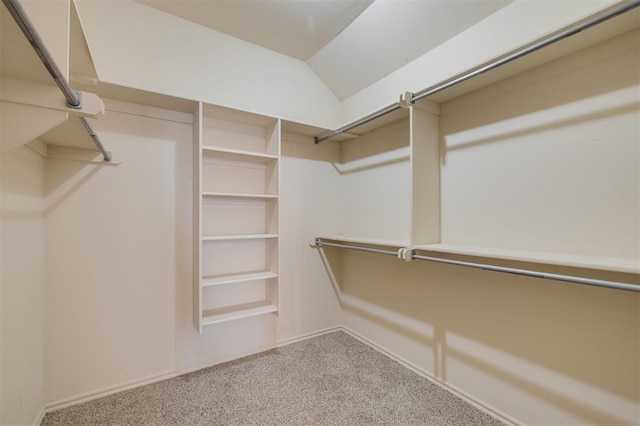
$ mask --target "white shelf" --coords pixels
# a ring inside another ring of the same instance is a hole
[[[266,239],[273,239],[278,238],[278,234],[230,234],[228,235],[217,235],[203,236],[202,239],[204,241],[222,241],[243,240]]]
[[[269,271],[260,271],[262,272],[257,272],[238,274],[223,275],[217,276],[204,277],[202,280],[202,287],[231,284],[277,278],[279,274]]]
[[[208,325],[259,315],[278,312],[278,307],[267,301],[261,301],[259,302],[255,302],[230,306],[222,308],[212,309],[203,311],[202,316],[202,325]]]
[[[278,159],[277,155],[238,150],[208,146],[203,146],[202,148],[203,154],[208,154],[220,159],[228,160],[243,161],[265,164]]]
[[[363,237],[340,235],[331,235],[329,236],[320,236],[318,237],[324,240],[328,240],[339,241],[347,243],[353,243],[373,245],[378,245],[396,247],[402,248],[407,247],[410,245],[409,241],[401,240],[384,239],[376,238]]]
[[[574,255],[561,253],[541,252],[492,248],[477,247],[447,244],[438,243],[440,244],[433,244],[414,246],[415,249],[435,252],[493,258],[564,266],[621,272],[638,274],[640,271],[640,259],[627,258],[605,257]]]
[[[243,199],[252,200],[250,199],[259,200],[264,200],[277,199],[278,197],[277,195],[263,194],[258,194],[236,193],[214,192],[203,192],[202,196],[206,198],[222,198]]]

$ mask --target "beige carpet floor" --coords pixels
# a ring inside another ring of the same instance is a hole
[[[42,425],[288,425],[356,425],[369,424],[394,425],[500,425],[501,423],[344,332],[332,332],[318,337],[153,384],[123,392],[46,414]]]

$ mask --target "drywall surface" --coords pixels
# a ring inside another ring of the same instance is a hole
[[[281,309],[278,317],[270,314],[207,326],[201,336],[192,323],[192,157],[193,153],[191,115],[107,100],[107,115],[93,124],[107,148],[123,156],[123,163],[117,166],[98,166],[60,160],[47,160],[46,228],[47,254],[46,400],[51,407],[126,386],[204,367],[274,347],[278,343],[339,324],[339,304],[319,258],[305,243],[319,231],[334,232],[339,226],[341,210],[332,190],[337,174],[327,159],[337,157],[340,151],[328,144],[317,151],[312,144],[285,142],[283,152],[280,204],[286,214],[281,221],[282,275],[280,279]],[[308,186],[316,187],[316,193],[307,192]]]
[[[462,245],[638,259],[640,255],[640,100],[640,33],[635,30],[443,104],[441,110],[442,243]]]
[[[353,20],[350,25],[341,32],[308,60],[309,64],[341,100],[354,94],[400,67],[414,60],[429,50],[476,23],[513,0],[506,0],[479,2],[458,1],[454,2],[426,1],[409,1],[377,0]]]
[[[344,325],[416,366],[423,371],[503,414],[524,424],[637,424],[639,402],[640,310],[638,294],[418,261],[408,264],[388,256],[345,251],[338,267],[344,272],[338,281],[343,293]],[[599,274],[598,278],[633,282],[634,276],[627,274]],[[570,274],[577,271],[564,268],[544,268],[550,272]],[[504,266],[538,268],[539,265],[516,264],[503,262]]]
[[[26,146],[5,153],[0,158],[0,182],[1,186],[0,203],[0,325],[1,329],[0,382],[0,423],[4,425],[30,425],[37,421],[44,408],[44,359],[44,232],[43,209],[44,177],[44,159]]]
[[[339,120],[340,104],[337,99],[306,63],[178,18],[132,1],[77,1],[77,7],[96,69],[100,81],[250,111],[300,122],[333,128]]]
[[[361,237],[405,241],[407,245],[410,240],[410,217],[411,201],[410,192],[405,189],[410,186],[411,180],[409,137],[410,129],[409,118],[403,118],[367,133],[355,139],[343,142],[341,164],[336,165],[341,177],[343,205],[343,224],[340,234]]]
[[[46,160],[46,211],[45,222],[47,286],[46,313],[46,399],[50,402],[170,372],[174,366],[175,295],[177,282],[182,278],[176,275],[181,253],[177,251],[179,224],[177,220],[177,178],[180,149],[190,149],[191,126],[157,121],[110,112],[105,117],[92,123],[106,147],[124,157],[123,163],[116,166],[103,166],[63,160]]]
[[[515,0],[476,24],[399,69],[356,93],[343,101],[342,121],[347,123],[398,100],[398,96],[406,91],[417,92],[471,69],[560,29],[616,3],[612,0],[566,1],[541,1]]]
[[[319,235],[337,233],[342,225],[342,200],[338,191],[339,185],[339,175],[332,164],[339,161],[340,153],[339,148],[329,143],[321,146],[313,145],[310,138],[306,140],[285,134],[282,145],[280,207],[280,239],[281,249],[280,288],[281,302],[279,328],[279,335],[285,339],[292,338],[339,325],[341,310],[333,287],[326,273],[323,261],[316,251],[309,247],[309,242]]]

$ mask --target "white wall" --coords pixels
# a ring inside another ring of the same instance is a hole
[[[592,0],[559,2],[516,0],[422,56],[340,102],[306,63],[196,25],[132,1],[95,1],[77,0],[78,10],[100,81],[232,107],[326,128],[335,128],[397,100],[399,95],[407,91],[418,91],[486,62],[614,4],[616,0]],[[140,31],[140,22],[145,22],[144,31]]]
[[[283,145],[281,209],[286,212],[281,224],[282,264],[280,316],[266,315],[208,326],[200,336],[193,324],[191,253],[192,223],[192,129],[189,114],[161,112],[165,119],[143,117],[159,110],[107,100],[107,115],[94,126],[106,146],[123,157],[123,163],[116,166],[98,166],[59,160],[47,160],[46,216],[47,268],[46,332],[46,401],[52,407],[113,389],[199,368],[270,348],[279,343],[339,324],[339,307],[333,290],[314,251],[306,248],[306,242],[324,227],[335,228],[340,220],[340,202],[335,200],[333,190],[336,172],[326,160],[340,154],[330,143],[317,150],[310,144],[287,142]],[[317,191],[309,194],[308,187],[315,187]]]
[[[295,121],[329,127],[335,126],[339,120],[340,104],[337,99],[306,63],[181,19],[135,2],[127,1],[77,1],[78,10],[99,79],[104,82],[236,108]]]
[[[44,388],[43,384],[44,370],[43,354],[44,342],[44,237],[43,204],[44,182],[44,159],[29,148],[23,147],[3,154],[0,158],[0,182],[1,186],[0,201],[0,272],[0,341],[2,350],[0,354],[0,422],[4,425],[31,425],[40,417],[44,406]]]
[[[516,0],[497,11],[483,20],[401,68],[363,89],[343,101],[342,122],[347,123],[398,100],[398,96],[406,91],[417,92],[471,69],[560,29],[616,3],[616,0],[542,1]]]
[[[319,235],[329,233],[336,233],[342,225],[342,200],[336,190],[339,184],[339,175],[331,163],[339,161],[340,149],[331,143],[321,146],[313,145],[310,137],[306,139],[284,134],[282,149],[280,209],[281,215],[280,223],[281,265],[281,320],[278,325],[281,338],[289,338],[340,325],[340,307],[335,293],[321,260],[309,246],[310,240]]]
[[[640,397],[638,388],[640,347],[639,334],[640,297],[636,294],[418,261],[407,264],[391,257],[345,251],[338,267],[344,272],[339,280],[344,296],[345,306],[343,321],[346,326],[432,376],[513,420],[533,425],[588,424],[637,424]],[[606,279],[633,282],[634,275],[589,273],[584,275]],[[540,269],[540,265],[497,263],[507,266]],[[551,272],[569,274],[577,271],[564,268],[544,268]]]

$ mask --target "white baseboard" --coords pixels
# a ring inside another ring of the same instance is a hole
[[[341,330],[342,326],[335,326],[329,328],[278,341],[275,345],[249,348],[242,351],[235,352],[200,363],[187,366],[178,370],[166,371],[139,379],[85,393],[75,396],[48,403],[43,410],[40,422],[46,413],[51,412],[64,408],[97,399],[113,394],[138,387],[165,380],[230,361],[259,353],[305,340],[325,334]]]
[[[283,347],[295,343],[316,337],[326,334],[328,334],[336,331],[340,331],[344,329],[344,327],[339,325],[316,331],[304,334],[297,337],[280,340],[277,345],[277,347]]]
[[[402,365],[415,373],[451,393],[479,410],[504,423],[511,425],[524,426],[523,423],[478,399],[450,384],[442,381],[435,377],[429,372],[389,350],[371,341],[354,331],[345,326],[341,326],[341,330],[374,349]]]
[[[39,426],[44,418],[44,417],[46,413],[45,406],[43,406],[40,411],[35,421],[34,420],[33,426]]]
[[[175,371],[175,376],[179,376],[234,360],[253,355],[273,349],[286,346],[290,344],[298,342],[343,329],[341,326],[335,326],[329,328],[308,333],[298,336],[277,341],[274,345],[255,347],[249,348],[242,351],[226,354],[223,356],[208,360],[207,361],[187,366]]]
[[[51,412],[64,408],[104,397],[113,394],[138,387],[175,377],[176,375],[174,371],[163,371],[149,376],[115,385],[84,393],[71,397],[48,403],[45,406],[46,413]]]
[[[75,396],[46,404],[34,426],[38,426],[46,413],[58,410],[67,407],[96,399],[127,390],[165,380],[230,361],[270,350],[275,348],[282,347],[326,334],[338,331],[343,331],[379,352],[458,397],[483,412],[507,424],[521,426],[523,424],[510,416],[474,397],[450,384],[441,381],[425,370],[410,362],[391,351],[371,341],[354,331],[344,326],[336,326],[279,341],[274,345],[263,347],[255,347],[212,359],[205,362],[188,366],[179,370],[167,371],[132,381]]]

